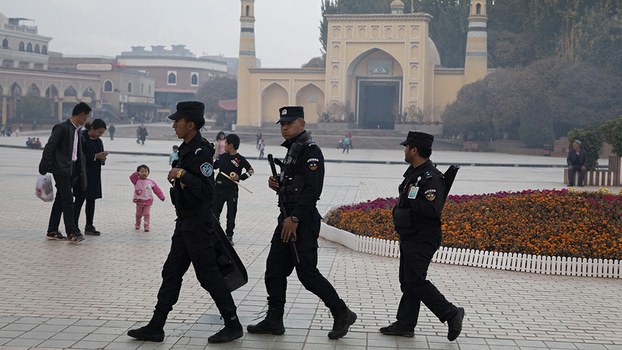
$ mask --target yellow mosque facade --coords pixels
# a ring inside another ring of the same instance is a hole
[[[346,15],[327,15],[328,29],[325,68],[255,68],[254,0],[241,0],[241,25],[238,73],[238,102],[237,125],[257,127],[275,123],[278,118],[278,108],[285,105],[300,105],[305,108],[305,122],[313,124],[324,122],[348,122],[353,128],[368,129],[392,129],[403,122],[442,123],[440,116],[447,105],[455,100],[459,90],[465,85],[484,78],[487,73],[487,46],[485,0],[471,0],[468,21],[468,33],[464,68],[443,68],[437,48],[429,36],[429,23],[434,20],[431,15],[423,13],[403,13],[404,5],[400,0],[393,1],[390,14]]]

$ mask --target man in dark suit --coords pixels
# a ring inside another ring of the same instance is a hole
[[[46,237],[51,240],[67,240],[76,244],[84,241],[84,237],[76,225],[74,216],[72,187],[76,181],[82,181],[81,185],[82,189],[86,190],[86,173],[84,156],[79,135],[79,129],[86,123],[92,108],[83,102],[79,102],[74,108],[71,117],[65,121],[54,126],[50,137],[44,148],[39,166],[39,172],[42,176],[48,173],[52,173],[56,184],[57,192],[50,216]],[[66,238],[58,230],[62,213],[67,234]]]

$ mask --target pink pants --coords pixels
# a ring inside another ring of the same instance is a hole
[[[135,227],[137,230],[140,226],[141,221],[141,217],[144,217],[144,228],[145,230],[149,230],[150,226],[150,213],[151,205],[145,205],[136,203],[136,212],[135,216],[136,220],[135,223]]]

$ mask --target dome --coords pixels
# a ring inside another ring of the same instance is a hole
[[[399,0],[395,0],[393,1],[392,1],[390,6],[391,8],[391,13],[394,14],[403,14],[403,11],[405,6],[403,1]]]

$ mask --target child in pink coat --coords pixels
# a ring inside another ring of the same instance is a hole
[[[136,171],[130,175],[130,179],[134,186],[133,202],[136,203],[135,225],[135,229],[139,231],[140,227],[141,217],[144,217],[144,232],[149,232],[150,226],[150,210],[153,203],[153,192],[160,200],[164,201],[165,197],[162,191],[154,181],[148,178],[150,171],[149,167],[145,164],[138,166]]]

